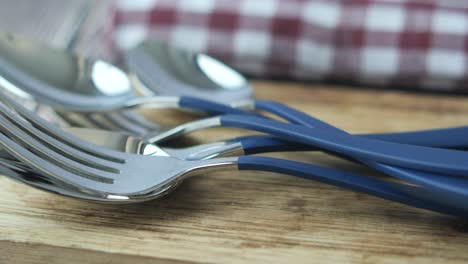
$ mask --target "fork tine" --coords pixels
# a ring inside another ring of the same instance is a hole
[[[60,154],[78,162],[110,172],[118,173],[119,171],[113,167],[115,167],[115,162],[111,162],[107,160],[101,159],[76,149],[57,140],[37,129],[30,124],[23,120],[19,118],[15,118],[17,115],[5,108],[0,102],[0,112],[8,119],[10,123],[15,124],[23,132],[27,133],[32,137],[42,141],[42,143],[53,149]]]
[[[61,180],[53,179],[46,176],[36,171],[33,172],[30,168],[23,164],[22,162],[18,161],[5,160],[0,158],[0,168],[4,168],[12,170],[16,172],[20,171],[23,172],[29,172],[29,174],[22,174],[20,178],[14,176],[13,178],[18,180],[25,179],[28,181],[20,181],[27,184],[33,184],[33,186],[38,186],[33,183],[44,183],[48,185],[52,185],[63,189],[72,190],[76,190],[78,193],[79,189],[74,185],[72,185]],[[5,175],[10,177],[12,175]]]
[[[107,185],[111,185],[110,182],[101,182],[82,177],[53,164],[36,155],[12,140],[1,132],[0,133],[0,146],[20,161],[32,168],[48,176],[76,187],[79,187],[82,191],[95,194],[99,191],[106,191],[110,190],[104,186]]]
[[[93,114],[85,113],[81,114],[73,112],[66,112],[57,111],[61,117],[63,119],[72,126],[79,127],[96,128],[115,131],[122,131],[141,136],[145,134],[148,130],[137,122],[131,121],[121,114],[121,112],[105,113],[91,113]]]
[[[55,113],[69,125],[73,127],[81,127],[98,128],[96,125],[85,118],[81,115],[73,112],[64,112],[66,111],[55,110]]]
[[[17,113],[23,118],[32,123],[36,128],[49,134],[54,135],[55,139],[62,141],[63,143],[80,150],[91,155],[114,162],[125,163],[125,155],[121,155],[121,153],[91,144],[90,143],[64,132],[58,128],[37,116],[36,114],[32,112],[8,98],[1,89],[0,88],[0,93],[4,94],[4,96],[0,96],[0,101],[9,106]]]
[[[120,130],[119,126],[110,120],[109,119],[106,115],[105,113],[94,113],[90,114],[87,114],[85,117],[91,121],[102,129],[109,130]]]
[[[112,182],[112,179],[119,174],[105,171],[79,163],[60,154],[47,147],[20,129],[15,126],[2,116],[0,116],[0,127],[5,135],[9,135],[10,138],[14,138],[17,143],[26,147],[38,156],[42,156],[43,159],[59,165],[81,176],[103,182]]]
[[[115,131],[122,131],[141,136],[145,135],[148,131],[147,124],[128,118],[124,115],[123,116],[123,111],[119,112],[105,113],[79,113],[67,111],[56,110],[57,115],[70,125],[76,127],[96,128]]]
[[[143,136],[149,131],[143,127],[142,127],[137,123],[130,121],[124,116],[119,112],[111,112],[113,113],[106,114],[106,118],[111,122],[120,128],[119,129],[119,130],[123,130],[139,136]]]
[[[141,114],[137,112],[134,110],[124,110],[117,112],[122,116],[123,116],[129,120],[131,122],[137,124],[142,128],[146,130],[153,130],[151,131],[157,130],[161,130],[161,127],[155,123],[148,120]]]

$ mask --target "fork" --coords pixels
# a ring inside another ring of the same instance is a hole
[[[124,203],[137,202],[134,200],[126,200],[121,197],[107,197],[97,196],[88,192],[84,192],[79,188],[72,186],[66,186],[55,181],[51,181],[49,178],[36,171],[32,170],[20,163],[0,158],[0,174],[16,181],[33,187],[38,189],[68,197],[87,201],[112,204],[115,203]],[[414,207],[451,215],[458,216],[464,216],[468,214],[465,211],[436,204],[431,204],[424,200],[414,198],[407,194],[398,191],[403,189],[407,193],[415,193],[420,196],[418,189],[408,185],[404,185],[397,183],[381,181],[371,178],[367,183],[374,182],[378,185],[388,190],[383,193],[376,192],[374,195],[391,201],[403,203]],[[145,198],[144,200],[154,199],[165,195],[171,191],[174,187],[170,186],[166,188],[154,193],[150,196]],[[377,187],[371,187],[368,189],[377,191]],[[364,176],[349,174],[355,177],[360,178]],[[343,185],[343,187],[353,189],[349,186]]]

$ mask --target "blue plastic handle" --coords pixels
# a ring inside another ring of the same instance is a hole
[[[413,183],[419,183],[425,187],[429,191],[433,191],[436,199],[455,206],[454,200],[457,206],[467,207],[464,202],[468,197],[468,188],[467,181],[462,178],[438,175],[431,172],[427,172],[407,169],[404,165],[409,165],[418,169],[428,170],[429,166],[425,167],[424,163],[432,166],[429,161],[438,162],[451,155],[459,160],[465,158],[468,153],[459,151],[429,148],[383,142],[368,139],[356,138],[350,138],[351,136],[339,135],[335,133],[328,134],[322,129],[315,129],[263,119],[244,116],[227,116],[222,117],[222,125],[242,128],[246,128],[268,133],[291,140],[295,140],[307,144],[316,144],[320,147],[331,151],[340,153],[350,157],[374,161],[377,155],[382,160],[388,159],[394,166],[382,164],[378,164],[379,170],[385,173]],[[437,164],[438,170],[445,172],[444,168],[440,167],[448,164]],[[451,163],[452,166],[460,165],[465,168],[467,164]],[[410,164],[415,161],[422,162],[422,164]],[[403,166],[403,168],[396,167],[395,165]],[[458,154],[464,157],[462,158],[457,156]],[[388,156],[389,152],[393,155]],[[359,156],[354,155],[356,152]],[[433,152],[437,152],[436,156]],[[398,153],[400,149],[402,152]]]
[[[463,178],[452,177],[420,171],[396,167],[383,164],[379,164],[375,169],[401,180],[427,188],[431,191],[444,192],[444,196],[450,195],[450,202],[461,202],[465,203],[463,199],[468,197],[468,182]],[[246,137],[237,138],[243,147],[243,152],[247,155],[251,155],[270,152],[285,151],[305,151],[318,150],[318,149],[308,145],[292,142],[269,136],[246,136]],[[460,207],[468,206],[467,204]]]
[[[317,181],[365,193],[393,201],[409,205],[415,207],[452,215],[461,216],[468,216],[468,211],[442,205],[432,202],[428,203],[427,201],[421,199],[417,199],[399,190],[402,186],[402,189],[409,189],[416,194],[419,192],[418,187],[400,185],[387,182],[378,179],[355,174],[329,168],[326,168],[310,164],[268,157],[248,156],[240,156],[238,162],[238,168],[241,170],[250,170],[280,173]]]
[[[468,149],[468,130],[468,126],[460,126],[462,127],[445,128],[414,131],[407,132],[387,133],[365,134],[358,135],[369,138],[399,143],[441,148],[448,148],[464,150]]]
[[[467,191],[468,183],[465,179],[451,178],[431,173],[401,168],[389,166],[384,164],[380,164],[372,161],[359,161],[370,167],[397,178],[427,188],[425,196],[434,201],[438,201],[444,204],[448,204],[462,208],[467,208],[467,204],[463,202],[467,197],[468,193]],[[280,116],[297,124],[324,129],[332,133],[337,133],[346,134],[346,132],[332,126],[320,120],[314,118],[306,114],[275,102],[258,101],[257,103],[262,109]],[[275,151],[280,150],[275,143],[281,143],[287,146],[285,149],[301,150],[301,147],[291,142],[286,142],[276,138],[272,138],[260,140],[244,138],[240,140],[244,148],[244,153],[249,154],[259,153],[261,151]],[[432,195],[427,195],[427,192],[431,192]]]
[[[409,144],[432,147],[464,149],[468,147],[468,126],[461,126],[463,127],[446,128],[425,130],[409,132],[370,134],[364,134],[359,136],[398,143]],[[256,103],[256,109],[262,110],[276,115],[292,123],[310,127],[327,129],[331,132],[344,133],[348,134],[348,133],[329,124],[305,113],[277,102],[272,101],[258,100]]]
[[[409,132],[399,133],[355,135],[358,136],[362,136],[375,139],[397,143],[418,145],[423,146],[439,148],[446,148],[461,149],[453,140],[453,136],[445,139],[444,132],[439,134],[438,131],[426,130],[425,131]],[[264,135],[259,135],[257,136],[245,136],[232,139],[232,141],[240,142],[245,153],[249,155],[270,152],[299,151],[315,151],[319,148],[291,141],[284,140],[273,136]],[[456,130],[459,128],[454,128],[450,130]],[[468,131],[465,132],[468,136]],[[450,132],[446,134],[449,136]],[[435,140],[431,140],[432,137]]]
[[[303,143],[318,147],[326,151],[334,152],[357,159],[370,160],[391,165],[436,173],[446,174],[454,176],[468,176],[468,152],[456,150],[450,150],[394,143],[371,139],[338,133],[331,133],[327,130],[311,128],[293,124],[288,124],[277,121],[249,116],[229,115],[220,117],[222,126],[241,128],[262,132],[283,138],[289,140]]]
[[[461,149],[468,148],[468,137],[464,136],[468,134],[468,127],[462,127],[437,129],[408,132],[371,134],[359,135],[370,138],[399,143],[411,144],[424,146],[444,148],[454,148]],[[256,113],[235,108],[222,104],[199,98],[180,96],[179,106],[186,108],[206,112],[215,115],[227,114],[246,115],[250,115],[261,116]],[[304,121],[311,117],[299,111],[291,111],[292,109],[275,102],[258,100],[254,103],[256,109],[271,113],[283,118],[292,123],[305,125]],[[324,125],[328,125],[329,128],[335,128],[321,121],[322,125],[319,126],[325,129]],[[281,144],[275,148],[280,149],[285,146]],[[268,143],[274,148],[272,140]],[[307,123],[312,124],[307,121]]]
[[[462,179],[452,178],[447,178],[443,176],[431,173],[395,167],[377,163],[372,161],[360,161],[367,165],[394,177],[429,188],[425,189],[419,188],[415,192],[412,188],[407,188],[412,195],[420,198],[424,197],[426,202],[437,203],[448,205],[466,210],[467,206],[462,202],[467,194],[466,189],[467,183]],[[468,145],[468,137],[465,136],[468,131],[468,127],[456,127],[458,128],[438,129],[420,131],[399,133],[379,134],[369,134],[364,136],[371,138],[402,143],[440,147],[463,148]],[[323,129],[331,133],[336,133],[347,134],[346,132],[332,126],[320,120],[314,118],[304,113],[275,102],[267,101],[256,101],[256,109],[265,111],[276,115],[283,118],[292,123]],[[242,144],[245,154],[252,154],[276,151],[290,151],[315,150],[313,146],[306,145],[267,136],[250,136],[236,139]],[[206,103],[203,99],[198,100],[186,100],[184,106],[190,105],[201,110],[217,114],[233,113],[236,114],[246,114],[251,115],[251,112],[236,109],[223,105],[210,102]]]

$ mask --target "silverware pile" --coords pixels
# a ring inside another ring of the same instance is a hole
[[[468,196],[468,153],[462,150],[468,146],[467,127],[461,127],[400,133],[352,135],[304,113],[275,102],[255,100],[247,80],[234,70],[205,54],[195,54],[169,47],[161,43],[147,41],[125,54],[128,73],[115,66],[101,60],[81,57],[65,50],[55,49],[13,34],[1,33],[0,39],[0,173],[15,180],[45,190],[75,198],[108,203],[122,203],[139,202],[157,198],[171,191],[186,177],[220,169],[271,171],[324,182],[424,209],[465,217],[468,211],[465,200]],[[276,151],[321,151],[362,164],[399,180],[395,181],[364,176],[311,164],[275,158],[248,155]],[[184,148],[158,147],[159,143],[182,136],[190,132],[218,126],[240,128],[261,132],[266,135],[242,137]],[[201,112],[211,116],[170,128],[147,120],[137,112],[137,108],[155,109],[166,108]],[[47,121],[31,110],[38,104],[49,107],[53,110]],[[253,110],[260,110],[282,118],[288,122],[273,120]]]

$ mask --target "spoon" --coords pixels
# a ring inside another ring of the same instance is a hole
[[[253,101],[253,92],[246,78],[233,69],[219,61],[203,53],[196,53],[181,49],[176,48],[165,43],[155,40],[146,40],[124,54],[125,61],[130,74],[139,85],[135,86],[144,94],[149,95],[176,96],[187,96],[196,97],[231,105],[244,101]]]

